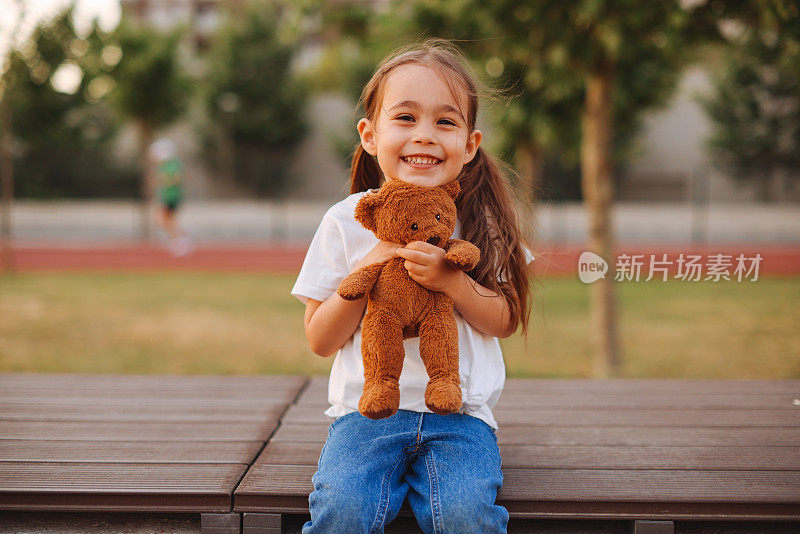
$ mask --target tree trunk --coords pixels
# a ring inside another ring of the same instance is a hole
[[[582,184],[584,198],[588,209],[589,231],[589,249],[607,261],[610,266],[605,277],[592,284],[591,293],[592,338],[594,353],[594,374],[599,377],[617,375],[620,369],[617,336],[613,271],[615,263],[610,211],[613,198],[613,189],[611,155],[611,129],[612,103],[611,99],[613,80],[612,72],[608,71],[588,75],[582,121],[583,129],[581,152]]]
[[[0,101],[0,209],[1,213],[0,220],[0,251],[2,251],[2,258],[0,262],[4,271],[15,271],[14,253],[12,246],[13,231],[11,214],[13,206],[14,187],[13,178],[13,161],[11,151],[11,116],[12,110],[8,102],[8,93],[11,86],[9,73]]]
[[[217,166],[219,181],[226,184],[230,184],[234,183],[236,175],[235,166],[236,156],[235,152],[236,148],[233,138],[233,118],[231,113],[222,112],[218,121],[217,134]]]
[[[520,142],[517,146],[515,154],[515,163],[520,181],[520,190],[527,202],[534,203],[541,190],[543,176],[544,158],[543,150],[539,144],[534,141],[529,142]]]
[[[153,134],[151,125],[145,121],[137,121],[137,127],[139,138],[139,151],[141,174],[140,229],[140,239],[145,243],[150,243],[152,238],[153,216],[153,202],[155,194],[155,179],[153,169],[149,155],[149,149],[153,141]]]

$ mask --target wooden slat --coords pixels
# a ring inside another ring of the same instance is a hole
[[[720,446],[759,447],[798,446],[798,431],[793,428],[770,428],[766,430],[759,428],[735,427],[721,428],[688,428],[684,429],[645,427],[583,427],[573,428],[558,426],[503,425],[497,433],[499,444],[622,446]],[[320,421],[314,424],[298,423],[284,419],[271,441],[301,441],[318,442],[326,440],[329,424],[323,415]]]
[[[798,411],[798,405],[794,403],[800,397],[789,395],[769,395],[761,394],[755,395],[721,394],[685,396],[678,397],[667,394],[658,394],[634,396],[618,394],[589,393],[565,397],[560,395],[528,393],[530,394],[502,395],[498,408],[504,409],[536,409],[547,408],[570,409],[613,409],[617,410],[668,409],[701,409],[706,411],[721,410],[759,410],[764,409],[775,410]],[[323,411],[329,407],[326,395],[318,398],[306,399],[297,405],[306,408],[312,407]]]
[[[720,409],[711,411],[692,409],[650,410],[588,409],[567,409],[549,408],[511,409],[498,406],[494,413],[496,419],[501,427],[508,424],[523,425],[560,425],[573,427],[580,426],[657,426],[690,427],[739,426],[791,426],[800,427],[800,409],[786,410],[726,410]],[[285,416],[285,420],[297,423],[319,423],[321,411],[319,407],[298,404],[291,407]]]
[[[704,428],[700,427],[675,428],[610,426],[594,427],[540,426],[526,425],[503,425],[498,432],[498,442],[512,444],[600,445],[619,446],[644,445],[677,446],[689,446],[693,445],[708,446],[722,445],[735,446],[797,446],[798,429],[789,427],[769,427],[765,428],[733,427]]]
[[[243,406],[234,409],[224,406],[176,406],[168,404],[156,405],[124,405],[106,404],[96,405],[42,404],[18,404],[0,403],[0,420],[9,421],[144,421],[152,422],[157,421],[254,422],[266,420],[275,420],[283,412],[285,405]]]
[[[800,380],[739,380],[717,379],[629,379],[625,378],[613,379],[512,379],[506,381],[503,392],[504,396],[524,392],[581,394],[588,392],[638,394],[664,393],[677,396],[688,395],[696,395],[703,396],[714,393],[729,394],[736,393],[741,395],[782,393],[796,396],[800,394]]]
[[[167,464],[45,463],[0,462],[0,509],[151,511],[215,511],[224,512],[230,509],[230,495],[247,466],[240,464]]]
[[[99,404],[139,406],[149,406],[167,403],[171,406],[204,407],[231,407],[229,408],[275,405],[284,405],[292,401],[296,392],[280,391],[268,396],[261,396],[249,394],[239,396],[235,395],[207,394],[198,395],[198,391],[180,391],[173,394],[161,393],[133,394],[136,392],[126,392],[125,397],[111,390],[99,390],[84,392],[64,390],[59,391],[21,388],[0,388],[0,404],[53,404],[76,405]]]
[[[43,441],[0,439],[0,461],[126,463],[233,463],[248,464],[253,461],[263,446],[264,441],[193,441],[190,446],[184,442],[140,441]]]
[[[531,397],[548,398],[579,398],[586,397],[603,398],[618,396],[632,398],[660,397],[674,400],[685,396],[741,398],[758,397],[800,398],[800,380],[737,380],[715,379],[711,380],[685,379],[533,379],[508,378],[505,384],[500,403],[505,404],[508,399]],[[327,377],[313,377],[300,403],[326,400],[328,381]]]
[[[602,469],[695,469],[800,471],[800,447],[726,447],[710,446],[704,447],[586,446],[499,445],[504,468],[579,468]],[[316,465],[324,442],[302,442],[270,441],[257,460],[255,464],[298,465]]]
[[[37,440],[49,440],[57,437],[61,440],[145,441],[175,441],[182,442],[191,441],[266,440],[277,425],[277,421],[266,420],[257,423],[251,422],[161,422],[137,421],[135,425],[128,423],[104,421],[90,422],[60,421],[0,421],[0,437],[12,439]]]
[[[322,422],[314,424],[299,424],[288,422],[284,420],[271,438],[269,442],[284,441],[301,441],[317,443],[323,442],[327,439],[329,426],[329,422]]]
[[[269,392],[205,390],[189,389],[150,391],[125,390],[125,396],[112,389],[96,389],[80,390],[65,388],[52,389],[48,388],[0,387],[0,403],[43,403],[48,404],[58,402],[69,404],[111,403],[116,404],[154,404],[166,402],[180,406],[184,405],[195,406],[246,406],[287,403],[292,401],[297,391],[279,389]]]
[[[608,425],[613,426],[704,427],[758,426],[763,427],[800,426],[800,409],[786,410],[757,410],[721,409],[713,410],[691,409],[651,409],[623,410],[610,408],[602,409],[569,409],[547,408],[513,409],[498,407],[494,413],[499,425],[510,424],[588,426]]]
[[[800,471],[753,471],[707,470],[591,469],[564,469],[506,468],[504,472],[504,484],[498,497],[498,502],[513,501],[590,501],[613,502],[691,502],[795,504],[800,501]],[[317,466],[258,464],[250,469],[234,494],[306,497],[313,489],[311,478]],[[800,509],[797,513],[800,520]]]
[[[229,375],[221,376],[199,375],[137,375],[65,374],[5,373],[0,375],[0,387],[27,387],[40,389],[61,388],[70,388],[77,391],[96,390],[126,390],[142,392],[173,390],[188,390],[198,392],[216,391],[227,392],[234,390],[242,391],[248,389],[268,395],[276,391],[297,391],[305,382],[307,377],[291,375],[274,375],[270,376],[258,375]]]

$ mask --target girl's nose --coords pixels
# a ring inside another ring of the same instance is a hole
[[[415,143],[424,144],[431,144],[435,143],[435,139],[430,128],[424,125],[420,124],[415,128],[413,140]]]

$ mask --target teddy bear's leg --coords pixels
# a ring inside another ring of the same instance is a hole
[[[379,311],[368,311],[362,325],[362,352],[365,380],[364,388],[359,404],[359,413],[371,419],[379,419],[391,416],[398,410],[400,397],[399,386],[399,378],[403,367],[404,351],[402,329],[400,322],[389,314]]]
[[[430,378],[425,393],[425,403],[432,412],[443,415],[458,411],[462,405],[459,370],[458,335],[453,309],[452,300],[440,293],[436,293],[433,308],[423,320],[420,326],[420,354]]]

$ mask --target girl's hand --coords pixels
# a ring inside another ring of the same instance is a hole
[[[397,251],[397,255],[405,259],[404,265],[412,279],[429,290],[447,294],[449,290],[453,288],[461,275],[461,271],[448,264],[445,260],[445,251],[441,248],[423,241],[414,241]]]
[[[397,250],[403,246],[402,244],[383,240],[380,240],[376,246],[372,248],[362,260],[357,263],[352,272],[354,272],[362,268],[372,264],[384,262],[397,256]]]

